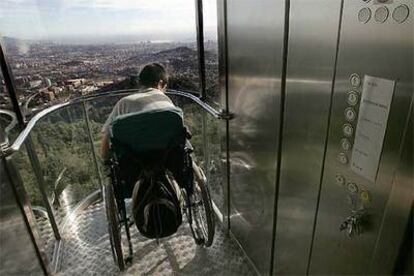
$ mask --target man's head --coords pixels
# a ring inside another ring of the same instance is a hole
[[[167,86],[168,82],[168,75],[165,68],[160,64],[158,63],[151,63],[144,66],[139,75],[139,84],[145,87],[155,88],[161,90],[165,90]]]

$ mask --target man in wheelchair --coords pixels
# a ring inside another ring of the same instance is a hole
[[[194,238],[197,244],[210,246],[214,235],[214,218],[209,194],[203,172],[191,159],[192,148],[188,141],[191,137],[183,123],[183,112],[175,106],[165,93],[168,81],[168,76],[164,67],[156,62],[145,66],[139,75],[139,83],[142,87],[139,92],[123,98],[116,104],[103,127],[101,153],[106,165],[109,167],[111,183],[105,187],[105,198],[111,243],[115,260],[122,270],[123,262],[119,224],[124,224],[130,248],[130,257],[132,257],[132,246],[130,242],[129,225],[133,221],[141,234],[149,238],[162,238],[174,234],[182,222],[182,210],[186,215]],[[132,197],[132,219],[127,216],[126,205],[124,200]]]

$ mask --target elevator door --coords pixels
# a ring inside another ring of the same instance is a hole
[[[230,121],[229,129],[230,153],[230,223],[231,231],[258,269],[261,274],[269,274],[271,257],[276,171],[279,118],[281,103],[281,84],[283,57],[283,39],[285,7],[283,0],[266,0],[262,1],[238,0],[236,1],[227,1],[228,65],[228,79],[229,87],[228,92],[230,112],[234,113],[234,119]]]
[[[382,247],[384,237],[381,233],[391,227],[396,227],[391,233],[401,232],[396,225],[387,224],[384,214],[389,213],[390,203],[396,200],[389,195],[391,191],[399,188],[401,182],[393,181],[401,153],[404,137],[408,124],[409,110],[413,95],[413,1],[386,1],[372,0],[370,1],[344,1],[338,53],[338,58],[326,157],[310,265],[310,274],[366,274],[374,271],[375,261],[374,256],[387,252],[395,252],[394,248]],[[409,204],[395,212],[403,220],[408,217]],[[384,267],[381,273],[391,273],[391,263],[388,267]],[[395,240],[391,247],[397,246],[400,241]],[[396,253],[388,255],[390,259],[395,259]]]

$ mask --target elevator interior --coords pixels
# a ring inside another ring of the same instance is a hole
[[[220,160],[222,178],[217,182],[223,192],[212,194],[217,214],[224,232],[237,244],[256,273],[262,275],[294,275],[385,274],[412,273],[412,216],[414,180],[413,171],[413,67],[414,3],[408,0],[217,0],[221,104],[222,110],[216,114],[216,120],[207,120],[208,112],[202,118],[203,124],[214,122],[219,130],[220,152],[210,152],[209,160]],[[40,239],[29,203],[25,201],[24,190],[14,188],[18,171],[7,165],[12,156],[2,153],[1,175],[1,209],[13,210],[0,218],[7,225],[12,217],[20,238],[14,244],[25,254],[16,254],[15,259],[25,260],[38,273],[49,273],[53,270],[44,265],[41,247],[36,241]],[[6,245],[7,230],[2,227],[1,241]],[[17,198],[17,203],[6,201],[11,199],[2,195],[10,194]],[[3,153],[8,152],[6,143]],[[3,74],[8,68],[2,66]]]

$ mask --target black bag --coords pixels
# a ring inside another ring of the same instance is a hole
[[[136,226],[141,234],[148,238],[161,238],[169,236],[175,233],[182,222],[181,204],[178,198],[176,189],[173,183],[166,177],[141,177],[135,185],[133,192],[133,214]]]

